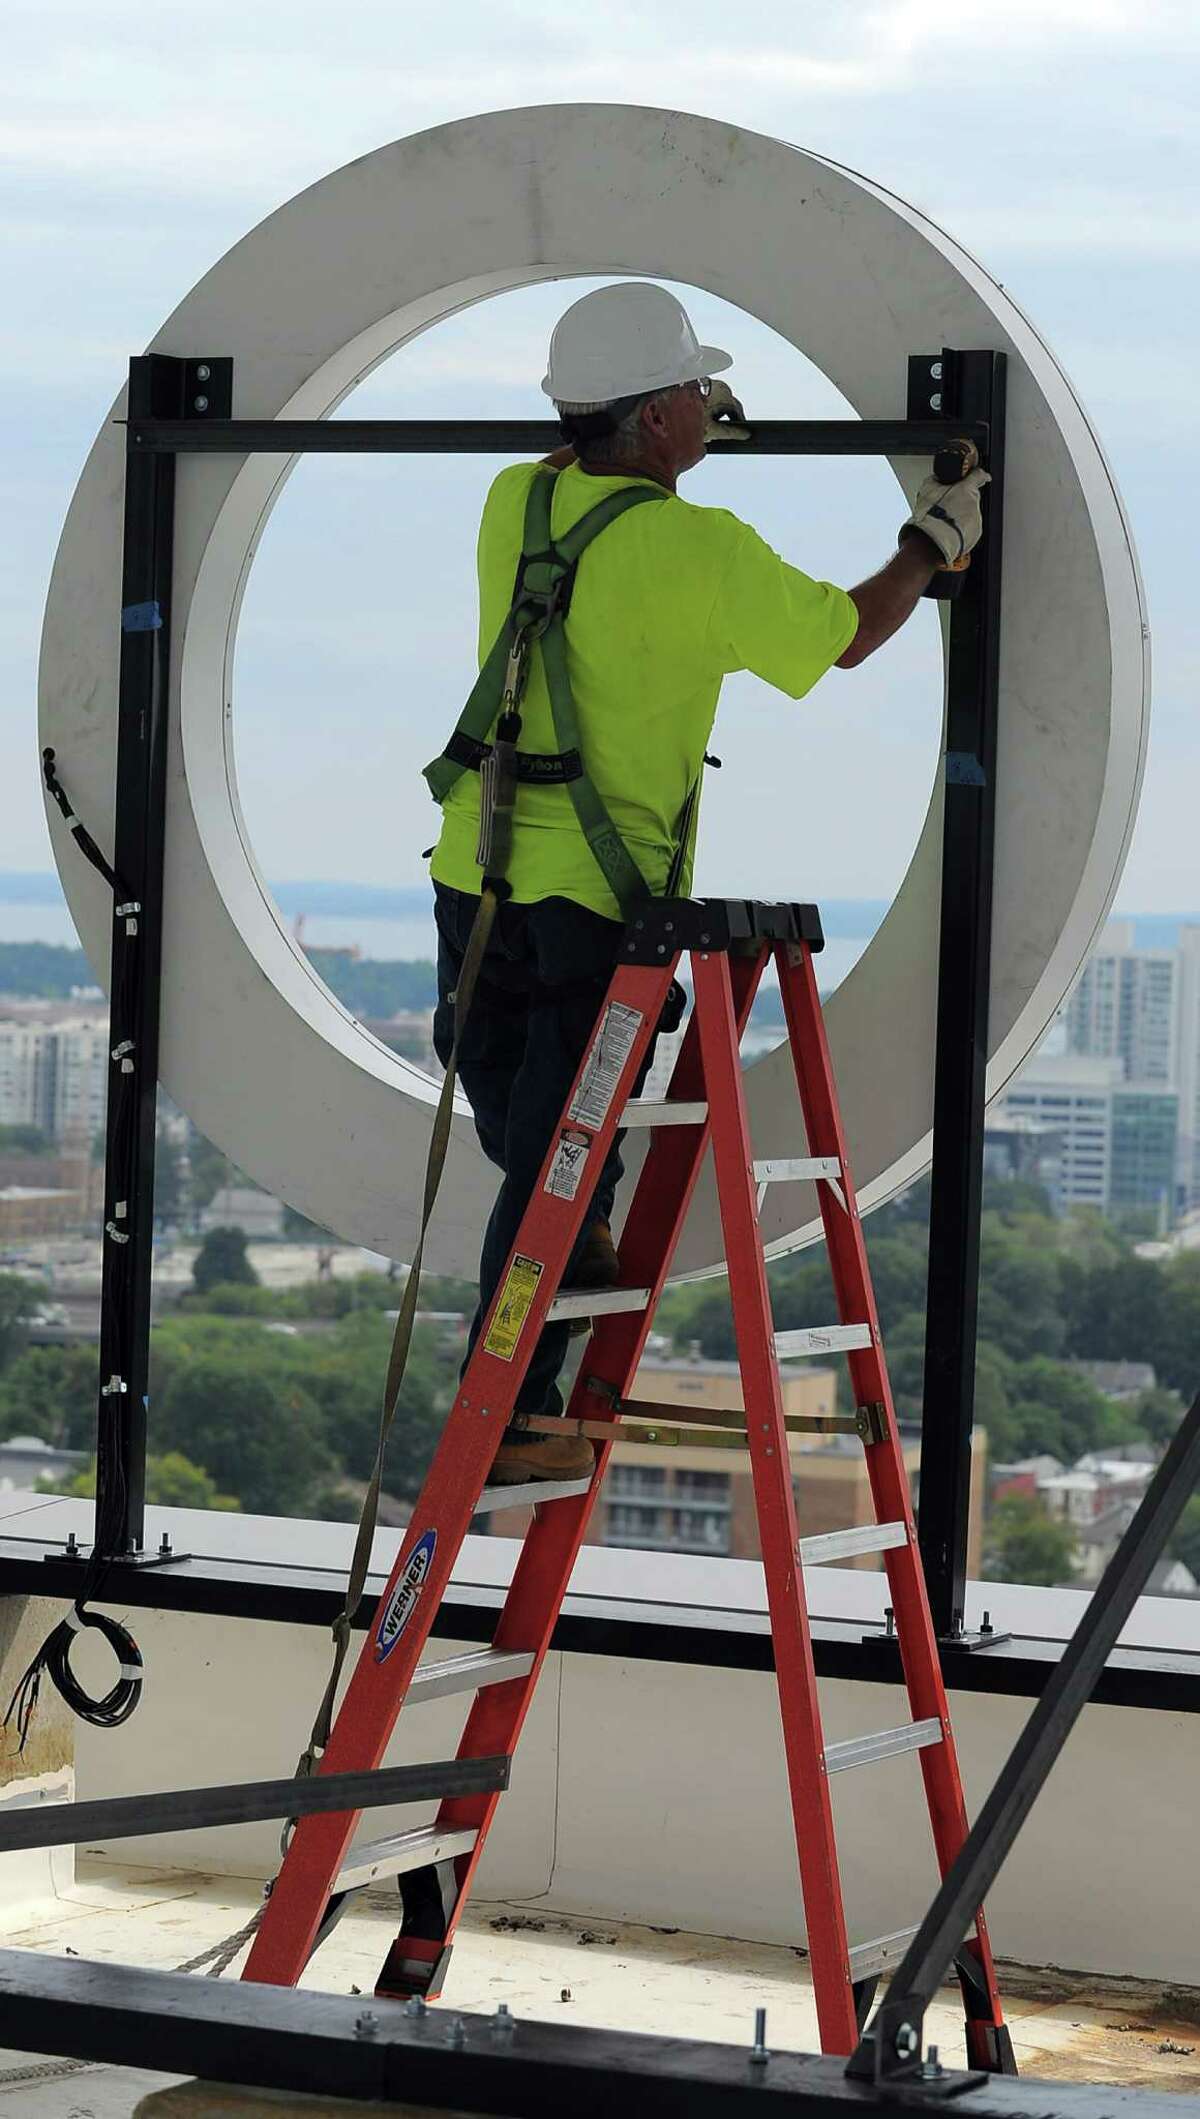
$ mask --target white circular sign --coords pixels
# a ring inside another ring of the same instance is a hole
[[[1099,445],[1059,366],[1025,318],[973,260],[914,209],[827,160],[708,118],[622,106],[542,106],[460,121],[388,146],[332,174],[268,218],[201,279],[149,349],[182,356],[233,355],[236,418],[324,417],[391,351],[466,305],[533,281],[624,274],[692,283],[762,319],[822,369],[863,418],[903,417],[907,356],[935,345],[1005,350],[1009,365],[989,1092],[997,1093],[1060,1006],[1112,901],[1136,809],[1146,733],[1149,631],[1130,532]],[[256,864],[236,795],[228,686],[240,598],[264,523],[290,467],[287,457],[183,456],[177,481],[160,1074],[169,1093],[234,1161],[270,1191],[345,1238],[403,1260],[413,1245],[435,1085],[376,1041],[326,990],[287,931]],[[828,1007],[828,1027],[860,1200],[878,1204],[928,1161],[932,1110],[941,819],[940,775],[915,854],[887,919]],[[88,458],[64,528],[50,587],[40,669],[41,724],[79,813],[109,848],[114,806],[124,433],[107,421]],[[427,1257],[434,1270],[471,1272],[495,1183],[462,1108]],[[805,1145],[785,1049],[749,1070],[748,1097],[757,1154],[796,1155]],[[112,918],[110,897],[50,806],[49,821],[64,887],[90,959],[105,976]],[[814,1234],[813,1189],[797,1183],[769,1191],[763,1232],[776,1251]],[[720,1264],[723,1246],[710,1179],[700,1185],[676,1265],[687,1272]],[[428,735],[435,749],[461,702],[443,700]],[[820,899],[821,877],[797,873],[795,896]],[[922,466],[906,459],[895,474],[911,494]],[[854,829],[853,788],[843,791],[848,832]],[[762,813],[791,829],[782,803]]]

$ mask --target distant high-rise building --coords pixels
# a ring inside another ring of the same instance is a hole
[[[1104,1213],[1151,1208],[1164,1230],[1174,1218],[1179,1099],[1175,1090],[1162,1082],[1126,1082],[1121,1059],[1070,1054],[1033,1056],[988,1114],[988,1162],[999,1171],[1007,1151],[1010,1174],[1034,1174],[1045,1186],[1057,1212],[1085,1205]],[[1036,1156],[1022,1163],[1014,1151],[1027,1139]]]
[[[1133,922],[1115,921],[1108,923],[1083,972],[1066,1008],[1067,1051],[1080,1056],[1121,1061],[1126,1081],[1174,1086],[1179,1044],[1180,964],[1176,950],[1135,948]]]
[[[1200,925],[1186,922],[1181,926],[1178,952],[1179,978],[1178,1038],[1175,1079],[1179,1094],[1179,1184],[1183,1205],[1190,1208],[1200,1202]]]
[[[1179,1097],[1175,1090],[1162,1084],[1125,1083],[1111,1091],[1109,1209],[1114,1215],[1129,1210],[1152,1209],[1160,1233],[1165,1233],[1175,1218],[1179,1123]]]
[[[1123,1083],[1123,1068],[1119,1059],[1069,1054],[1054,1056],[1035,1054],[989,1112],[989,1126],[1007,1127],[1013,1119],[1031,1121],[1038,1127],[1041,1149],[1039,1174],[1058,1213],[1076,1206],[1090,1206],[1102,1213],[1108,1210],[1110,1192],[1112,1095]]]
[[[0,1125],[33,1125],[54,1139],[85,1137],[90,1140],[104,1123],[108,1058],[107,1025],[94,1019],[59,1022],[0,1020]]]

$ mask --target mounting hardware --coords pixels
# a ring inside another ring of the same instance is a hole
[[[876,1401],[856,1407],[854,1418],[855,1429],[862,1441],[869,1443],[880,1443],[887,1439],[887,1428],[886,1409],[882,1401]]]
[[[940,2063],[938,2046],[934,2044],[930,2044],[920,2070],[921,2080],[932,2081],[940,2079],[944,2072]]]
[[[464,2022],[461,2016],[452,2017],[447,2025],[446,2038],[446,2043],[451,2049],[460,2050],[466,2047],[466,2031]]]
[[[887,1605],[884,1611],[884,1615],[887,1638],[894,1638],[895,1632],[895,1614],[894,1607]]]
[[[101,1386],[100,1395],[105,1396],[126,1394],[128,1388],[127,1381],[115,1374],[109,1377],[108,1381]]]
[[[405,2014],[411,2019],[419,2020],[424,2018],[427,2013],[427,2006],[423,1998],[419,1995],[413,1994],[405,2004]]]
[[[371,2011],[364,2011],[358,2015],[355,2021],[355,2035],[361,2039],[371,2039],[378,2035],[378,2020]]]
[[[515,2032],[516,2020],[506,2003],[500,2002],[497,2007],[492,2023],[492,2031],[495,2036],[511,2037]]]
[[[898,2026],[894,2035],[893,2045],[897,2057],[904,2061],[911,2060],[919,2048],[919,2036],[913,2025],[904,2021]]]
[[[766,2007],[757,2007],[755,2014],[755,2041],[750,2053],[750,2062],[755,2065],[764,2066],[769,2062],[771,2055],[765,2043],[766,2019]]]

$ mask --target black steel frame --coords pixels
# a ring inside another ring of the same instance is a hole
[[[144,1489],[170,628],[171,556],[177,457],[196,453],[447,452],[547,453],[560,439],[554,422],[237,421],[232,418],[232,364],[227,358],[146,356],[131,362],[126,468],[125,547],[114,865],[123,890],[114,924],[110,1095],[107,1140],[95,1557],[119,1563],[144,1558]],[[1003,354],[945,351],[910,359],[905,420],[760,422],[748,444],[716,444],[746,453],[923,456],[954,436],[973,440],[992,475],[985,542],[966,574],[939,582],[949,601],[948,745],[931,1235],[929,1346],[921,1520],[922,1548],[938,1630],[950,1641],[960,1632],[967,1534],[989,951],[1003,463]],[[71,761],[59,760],[68,791]]]
[[[940,357],[909,362],[909,413],[917,418],[937,400],[943,413],[971,427],[983,421],[990,434],[987,535],[965,579],[963,596],[952,607],[948,646],[946,753],[937,1025],[919,1518],[920,1547],[935,1629],[943,1643],[963,1640],[974,1406],[990,977],[1004,490],[1005,364],[1001,354],[945,352]]]
[[[847,2068],[850,2076],[879,2082],[920,2079],[924,2013],[954,1962],[967,1971],[972,1961],[958,1955],[975,1918],[1084,1706],[1200,1475],[1200,1399],[1198,1395],[1172,1441],[1059,1662],[1005,1762],[964,1843],[895,1972],[869,2029]]]

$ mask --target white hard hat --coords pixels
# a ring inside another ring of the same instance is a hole
[[[574,303],[562,316],[552,334],[548,371],[540,387],[557,404],[582,412],[627,396],[643,395],[715,374],[732,366],[732,356],[719,348],[701,345],[685,309],[667,290],[651,283],[623,282],[592,291]]]

